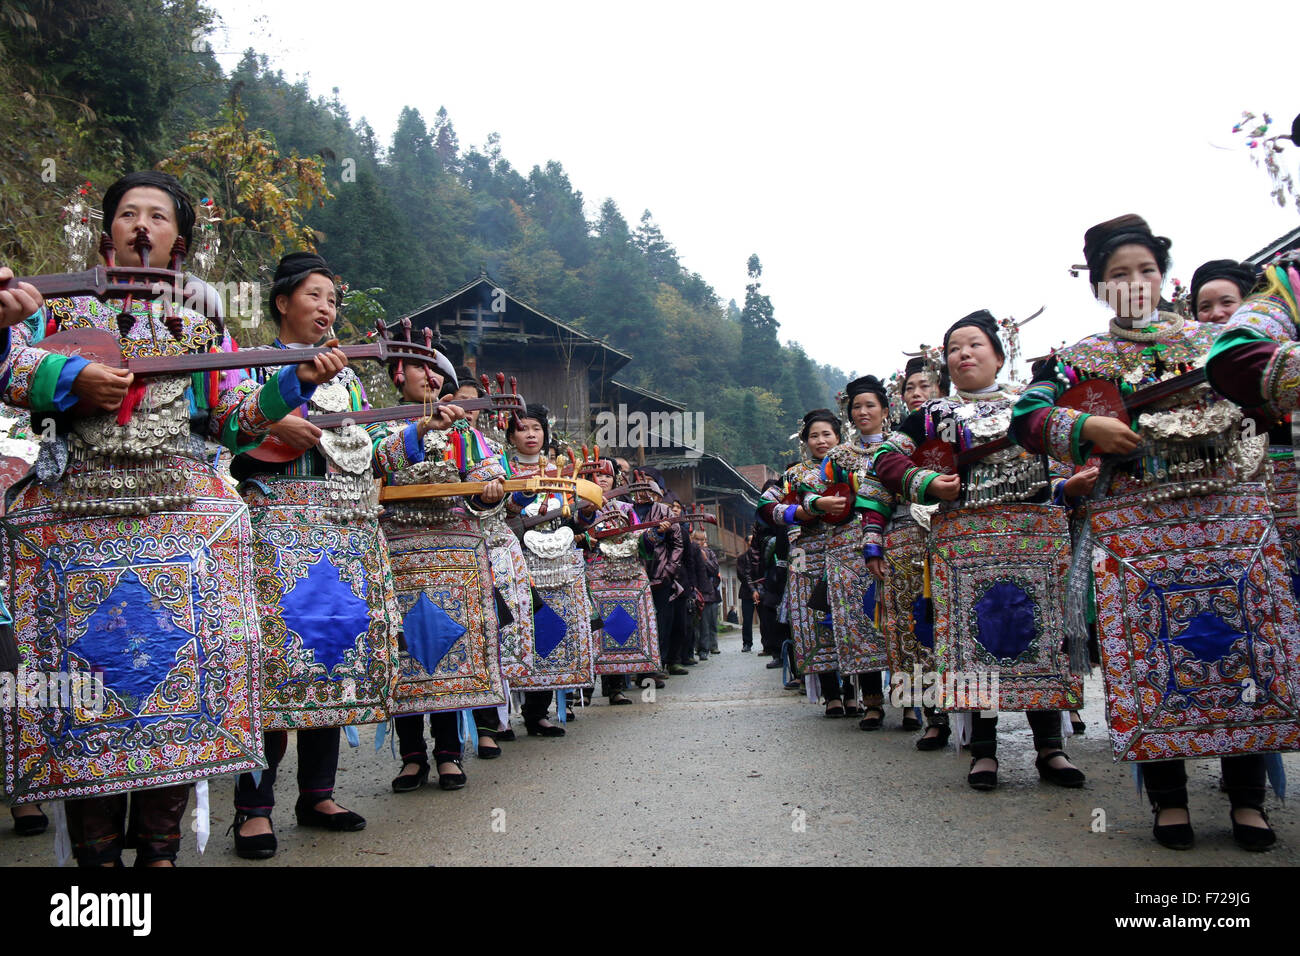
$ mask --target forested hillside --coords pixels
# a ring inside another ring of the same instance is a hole
[[[626,216],[613,197],[589,204],[558,158],[524,172],[511,165],[496,133],[479,147],[462,145],[444,109],[428,117],[412,105],[401,110],[391,142],[381,143],[366,120],[348,114],[345,89],[314,100],[305,85],[288,81],[253,50],[226,76],[203,41],[214,14],[198,0],[31,0],[0,3],[0,262],[29,273],[63,269],[60,210],[80,182],[89,181],[93,197],[129,167],[161,166],[176,172],[196,196],[210,196],[220,212],[222,247],[212,280],[265,279],[281,251],[314,244],[353,288],[369,289],[392,317],[459,286],[485,268],[518,297],[634,355],[621,377],[705,413],[705,448],[738,464],[764,461],[778,467],[795,452],[789,437],[806,409],[829,405],[848,375],[812,361],[797,345],[781,346],[777,314],[763,291],[760,256],[735,264],[749,275],[744,303],[722,302],[706,278],[685,269],[649,211]],[[241,338],[258,340],[266,327],[241,330]]]

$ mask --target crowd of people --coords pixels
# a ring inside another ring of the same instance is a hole
[[[967,784],[980,792],[998,788],[997,730],[1001,711],[1026,713],[1042,781],[1066,788],[1083,788],[1087,777],[1064,750],[1067,737],[1082,731],[1083,676],[1099,665],[1104,671],[1109,728],[1116,758],[1133,761],[1154,810],[1153,836],[1163,847],[1192,847],[1184,757],[1220,756],[1234,840],[1246,850],[1265,850],[1276,842],[1263,807],[1268,783],[1285,793],[1280,753],[1300,744],[1295,721],[1282,713],[1296,692],[1297,638],[1295,603],[1300,575],[1295,471],[1289,417],[1296,404],[1296,265],[1284,259],[1264,270],[1228,259],[1198,267],[1182,309],[1162,297],[1171,243],[1133,214],[1092,226],[1083,243],[1093,291],[1114,313],[1107,330],[1035,361],[1027,385],[1003,377],[1018,328],[982,309],[951,324],[937,349],[923,349],[890,379],[867,375],[846,383],[839,408],[808,410],[800,432],[802,456],[765,487],[749,549],[739,562],[747,646],[756,612],[762,648],[787,688],[803,687],[829,718],[855,717],[860,731],[880,731],[896,710],[900,729],[918,731],[916,750],[939,751],[951,742],[970,752]]]
[[[394,734],[394,793],[466,787],[466,748],[484,760],[506,756],[516,707],[527,735],[562,738],[597,688],[612,706],[635,704],[633,689],[682,679],[719,651],[720,569],[704,528],[654,469],[554,443],[545,406],[517,404],[427,342],[387,362],[402,407],[372,410],[362,381],[332,336],[339,302],[335,275],[320,255],[297,251],[280,259],[269,296],[274,345],[240,351],[218,315],[164,299],[72,295],[44,300],[36,286],[9,282],[0,292],[5,402],[55,426],[31,472],[9,491],[3,528],[12,647],[27,671],[97,673],[107,686],[107,707],[12,708],[3,714],[5,782],[17,833],[43,833],[52,801],[80,865],[95,866],[175,864],[191,787],[205,809],[209,777],[235,773],[233,849],[248,860],[275,856],[275,772],[296,732],[298,826],[356,832],[367,823],[334,792],[341,738],[363,724]],[[1267,776],[1281,773],[1276,754],[1300,746],[1293,709],[1300,642],[1292,582],[1300,567],[1289,416],[1300,392],[1296,267],[1284,262],[1262,272],[1222,259],[1196,270],[1188,319],[1161,297],[1171,244],[1134,215],[1089,228],[1084,245],[1093,291],[1114,310],[1109,329],[1036,361],[1027,386],[1005,378],[1012,325],[983,310],[963,317],[895,376],[847,382],[838,408],[809,409],[800,427],[801,458],[763,488],[747,550],[737,560],[743,652],[757,650],[782,681],[868,733],[898,720],[923,752],[968,747],[972,789],[997,789],[999,713],[1025,712],[1043,782],[1078,789],[1087,779],[1064,749],[1080,723],[1084,674],[1102,667],[1114,755],[1140,768],[1162,846],[1191,847],[1184,759],[1221,757],[1234,838],[1248,850],[1274,843],[1264,808]],[[102,200],[109,263],[141,268],[152,250],[186,248],[194,207],[173,177],[146,171],[119,179]],[[122,362],[83,347],[88,332],[115,342]]]

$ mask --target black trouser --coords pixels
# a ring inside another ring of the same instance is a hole
[[[676,603],[672,601],[672,584],[671,582],[660,585],[653,585],[651,590],[655,610],[660,649],[663,663],[665,667],[677,662],[672,639],[674,619],[677,609]]]
[[[675,598],[672,595],[672,583],[652,587],[660,639],[660,644],[665,665],[680,664],[689,656],[686,638],[686,603],[684,594]]]
[[[675,651],[673,659],[676,663],[681,664],[693,657],[693,638],[688,638],[688,623],[689,616],[686,598],[684,594],[668,602],[674,609],[671,613],[671,625],[670,641]],[[693,630],[689,632],[693,636]]]
[[[109,796],[66,801],[66,811],[68,830],[78,865],[85,867],[101,866],[119,860],[123,847],[136,849],[136,866],[164,860],[175,861],[180,845],[182,822],[188,800],[189,784],[185,785],[120,793]]]
[[[550,689],[543,691],[527,691],[524,695],[524,701],[521,711],[526,724],[535,724],[547,717],[554,694]]]
[[[1265,795],[1266,763],[1264,755],[1251,754],[1220,758],[1225,790],[1233,808],[1244,807],[1262,808]],[[1164,808],[1187,808],[1187,799],[1185,763],[1182,759],[1141,763],[1140,769],[1148,796],[1152,804]]]
[[[828,702],[837,699],[851,700],[855,695],[851,677],[840,678],[837,671],[829,671],[817,674],[822,695]],[[883,706],[883,675],[881,670],[858,675],[864,701],[869,701],[874,698],[881,702],[874,704],[867,703],[867,706]]]
[[[778,619],[779,611],[777,607],[761,603],[757,607],[760,623],[760,630],[762,645],[765,651],[769,651],[779,659],[783,643],[790,638],[790,629],[788,623],[781,623]]]
[[[501,726],[501,721],[499,712],[496,707],[477,708],[473,712],[476,727],[482,730],[486,730],[495,732],[499,730]]]
[[[1060,710],[1036,710],[1024,712],[1032,732],[1035,748],[1039,750],[1046,749],[1061,749],[1062,743]],[[972,737],[970,745],[970,751],[973,758],[977,759],[996,756],[997,745],[996,732],[998,717],[994,716],[989,718],[982,717],[979,712],[973,712],[972,717]]]
[[[883,671],[874,671],[859,675],[859,683],[865,702],[876,698],[881,701],[881,705],[874,705],[868,704],[868,706],[883,706]]]
[[[618,674],[614,675],[603,675],[601,678],[601,695],[611,699],[613,695],[626,689],[628,685],[626,675]]]
[[[459,736],[458,715],[456,711],[435,712],[428,715],[430,729],[434,739],[434,763],[457,761],[462,758],[462,746]],[[424,715],[413,714],[396,717],[394,721],[402,763],[429,764],[423,731]],[[493,708],[494,727],[496,714]]]
[[[755,606],[752,600],[744,599],[742,603],[742,646],[747,649],[752,648],[753,640],[752,630],[755,611]]]
[[[332,796],[337,770],[341,731],[338,727],[319,729],[296,730],[298,759],[297,780],[300,794],[299,802],[309,809]],[[255,783],[252,773],[240,774],[235,788],[234,803],[236,809],[257,816],[270,816],[275,805],[274,788],[278,766],[287,749],[287,730],[267,731],[263,736],[269,767],[261,772],[260,783]]]

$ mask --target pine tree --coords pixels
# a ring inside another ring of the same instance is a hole
[[[769,297],[760,293],[762,269],[758,254],[752,254],[747,261],[747,272],[751,281],[746,287],[745,305],[741,315],[742,336],[741,341],[741,353],[738,364],[738,378],[743,384],[760,386],[771,381],[782,370],[781,349],[777,336],[778,323]]]

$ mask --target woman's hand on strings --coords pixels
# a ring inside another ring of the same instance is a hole
[[[290,415],[271,425],[270,435],[290,447],[303,451],[318,445],[322,434],[322,430],[304,418],[297,415]]]
[[[878,581],[883,581],[885,577],[885,569],[883,557],[871,557],[866,560],[866,570]]]
[[[333,379],[348,364],[348,357],[337,347],[337,340],[332,340],[330,351],[318,354],[311,360],[298,363],[297,372],[299,380],[306,384],[319,386]]]
[[[451,427],[454,422],[467,416],[459,405],[451,404],[441,404],[432,406],[429,412],[418,424],[417,429],[419,437],[423,438],[429,430],[445,430]]]
[[[1090,496],[1096,484],[1099,473],[1099,467],[1092,466],[1080,470],[1065,482],[1064,493],[1068,498],[1080,498]]]
[[[1085,440],[1091,442],[1096,452],[1108,454],[1123,454],[1133,451],[1141,441],[1140,436],[1131,429],[1129,425],[1119,419],[1107,416],[1092,415],[1086,419],[1081,430],[1081,437]]]
[[[126,369],[115,368],[98,363],[91,363],[81,370],[72,383],[71,390],[81,401],[93,407],[96,411],[113,412],[119,409],[134,378],[133,374]]]
[[[837,515],[841,513],[848,503],[848,499],[842,496],[823,496],[815,499],[815,508],[818,513],[823,514]]]
[[[479,496],[482,501],[486,504],[492,505],[498,503],[505,495],[505,489],[504,482],[500,479],[496,479],[488,482]]]
[[[928,493],[943,501],[955,501],[960,494],[961,484],[960,477],[956,475],[945,475],[934,478],[928,486]]]

